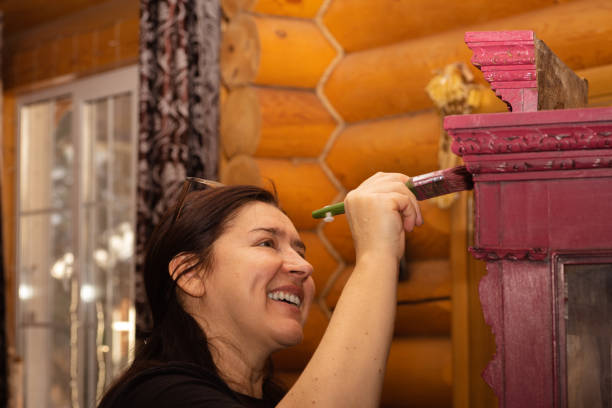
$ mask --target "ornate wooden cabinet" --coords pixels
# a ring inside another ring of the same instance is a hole
[[[475,257],[486,261],[488,274],[480,281],[479,291],[485,319],[492,329],[496,342],[496,354],[482,375],[498,396],[500,407],[612,407],[612,108],[537,109],[579,106],[586,94],[580,82],[570,75],[547,72],[550,67],[538,49],[541,45],[531,31],[508,32],[466,33],[466,42],[474,51],[473,61],[482,71],[500,97],[509,103],[511,113],[450,116],[445,119],[445,128],[453,139],[453,151],[462,157],[475,182],[475,243],[470,250]],[[553,86],[559,86],[560,92],[549,92]]]

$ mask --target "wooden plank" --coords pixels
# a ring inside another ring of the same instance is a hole
[[[30,89],[49,85],[61,77],[69,74],[84,75],[136,62],[138,58],[138,40],[139,12],[137,3],[113,0],[97,6],[92,7],[35,28],[20,32],[6,39],[6,50],[4,64],[7,73],[4,84],[7,89]],[[115,29],[121,31],[117,37]],[[120,49],[117,57],[116,48]],[[119,27],[115,27],[117,19]]]
[[[6,38],[6,47],[12,49],[17,49],[25,47],[35,47],[39,45],[42,39],[49,39],[57,37],[68,36],[80,33],[92,31],[105,26],[122,20],[139,19],[139,4],[138,0],[108,0],[92,7],[85,8],[80,11],[73,13],[64,15],[47,23],[35,26],[26,30],[19,31],[12,35]]]
[[[96,63],[94,52],[96,48],[97,44],[96,31],[81,34],[76,37],[76,57],[74,70],[77,72],[86,72],[92,70]],[[42,79],[41,77],[36,79]]]
[[[4,17],[4,25],[3,30],[6,36],[10,36],[14,34],[46,23],[53,20],[59,19],[68,14],[75,13],[85,8],[97,5],[108,0],[65,0],[53,2],[41,1],[6,0],[2,0],[1,4]]]
[[[119,60],[125,63],[129,63],[132,61],[138,61],[139,51],[139,19],[137,14],[135,16],[123,19],[117,22],[119,31],[118,35],[119,57],[118,55]]]
[[[76,51],[75,42],[76,44],[75,37],[71,36],[62,36],[55,39],[54,41],[56,44],[58,54],[58,58],[56,71],[56,75],[60,76],[70,74],[73,70],[74,63]]]
[[[96,43],[95,56],[96,66],[101,67],[113,67],[118,61],[119,39],[117,35],[118,29],[117,24],[109,24],[96,30]]]

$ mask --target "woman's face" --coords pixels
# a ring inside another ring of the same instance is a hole
[[[252,202],[241,208],[233,219],[227,224],[225,232],[219,237],[213,246],[213,268],[206,276],[204,282],[205,291],[200,308],[208,336],[224,336],[249,350],[256,348],[267,353],[300,343],[303,336],[302,330],[315,292],[314,282],[311,276],[313,268],[304,258],[304,246],[295,228],[289,218],[273,205],[260,202]]]

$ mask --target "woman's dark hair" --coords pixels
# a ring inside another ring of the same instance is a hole
[[[173,221],[176,208],[166,214],[151,236],[147,246],[147,251],[144,264],[144,282],[153,320],[153,327],[149,336],[137,350],[132,364],[121,377],[114,382],[100,402],[100,407],[117,392],[119,387],[146,369],[162,365],[168,362],[184,362],[196,364],[221,379],[213,360],[206,335],[194,318],[183,309],[178,294],[176,282],[180,276],[171,277],[168,270],[171,260],[179,254],[187,255],[183,260],[189,267],[183,269],[181,275],[195,269],[209,271],[213,263],[212,244],[222,235],[229,221],[235,217],[239,209],[250,202],[264,202],[278,207],[277,197],[270,192],[255,186],[225,186],[189,193],[183,202],[179,217]],[[282,397],[283,390],[271,381],[269,375],[264,379],[263,392],[264,399],[276,402]]]

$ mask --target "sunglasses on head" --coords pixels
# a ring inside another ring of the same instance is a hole
[[[176,222],[180,215],[184,205],[185,199],[189,192],[198,189],[202,190],[210,188],[215,188],[225,186],[225,185],[219,182],[200,178],[196,177],[186,177],[177,200],[175,207],[175,211],[172,222]]]

